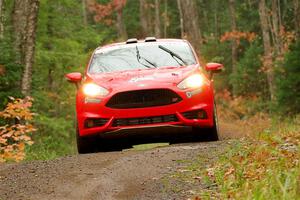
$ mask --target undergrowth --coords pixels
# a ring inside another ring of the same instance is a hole
[[[279,200],[296,200],[300,199],[300,115],[292,117],[273,116],[264,109],[258,109],[258,106],[265,104],[255,97],[247,99],[227,97],[223,95],[221,100],[217,98],[219,115],[221,126],[229,124],[230,132],[234,128],[243,134],[234,135],[233,140],[228,140],[229,145],[216,159],[207,161],[200,154],[197,158],[186,165],[182,172],[174,174],[168,177],[170,183],[173,181],[188,184],[189,187],[179,193],[194,200],[211,199],[224,199]]]
[[[249,138],[244,138],[234,143],[227,152],[218,159],[218,161],[212,164],[204,170],[199,168],[197,173],[201,174],[204,185],[211,185],[216,186],[200,190],[197,195],[194,195],[193,199],[262,199],[283,200],[300,199],[300,118],[296,117],[295,119],[283,122],[278,119],[274,120],[272,128],[267,129]]]
[[[206,179],[217,184],[217,190],[210,191],[210,194],[202,194],[202,196],[217,196],[223,199],[284,199],[288,200],[293,199],[300,199],[300,167],[299,163],[300,155],[300,119],[298,118],[290,122],[277,122],[273,129],[268,129],[252,138],[242,140],[233,148],[220,158],[220,160],[205,170],[205,175],[210,178]]]

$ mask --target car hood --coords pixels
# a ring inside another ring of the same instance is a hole
[[[94,74],[87,74],[87,81],[92,81],[99,85],[108,89],[119,88],[127,88],[134,89],[131,87],[140,87],[138,86],[147,87],[157,87],[162,85],[160,84],[178,84],[180,81],[191,73],[199,68],[199,65],[189,65],[191,66],[173,67],[163,67],[151,69],[145,69],[125,71],[112,72],[108,73]]]

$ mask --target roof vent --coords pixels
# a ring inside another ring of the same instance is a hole
[[[131,38],[127,40],[126,43],[127,44],[137,43],[138,42],[137,38]]]
[[[156,42],[157,41],[155,37],[146,37],[145,40],[145,42]]]

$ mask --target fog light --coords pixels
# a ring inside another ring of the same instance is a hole
[[[206,119],[207,117],[206,112],[204,110],[200,110],[198,113],[198,118],[201,119]]]
[[[86,120],[85,125],[87,128],[91,128],[94,127],[94,120],[88,119],[90,120]]]
[[[193,110],[195,111],[191,111],[182,113],[183,116],[187,119],[207,119],[207,112],[206,114],[205,110]]]

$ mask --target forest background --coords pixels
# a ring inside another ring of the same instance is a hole
[[[213,0],[209,1],[201,0],[69,0],[52,1],[48,0],[0,0],[0,110],[5,110],[0,113],[0,151],[3,160],[20,160],[51,159],[76,153],[74,122],[75,111],[75,88],[63,78],[66,73],[77,71],[83,72],[89,57],[95,48],[109,43],[134,38],[142,39],[149,35],[159,38],[184,38],[190,41],[197,51],[203,65],[207,62],[219,62],[224,64],[226,71],[214,78],[220,106],[235,107],[234,114],[241,120],[260,112],[266,113],[271,116],[292,117],[300,113],[300,0],[246,0]],[[233,105],[222,100],[226,99],[236,103]]]

